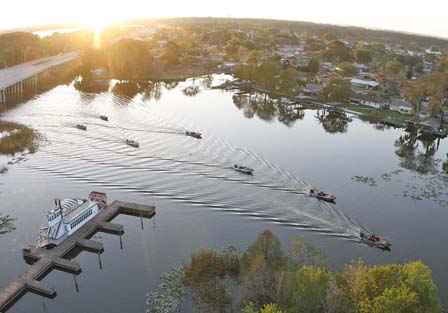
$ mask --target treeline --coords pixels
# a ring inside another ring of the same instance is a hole
[[[0,68],[9,67],[36,59],[61,53],[85,49],[91,46],[93,41],[93,32],[86,30],[69,33],[54,33],[53,35],[40,38],[39,36],[32,33],[24,32],[18,32],[2,34],[0,36]]]
[[[157,313],[178,311],[187,297],[191,297],[195,304],[197,312],[287,313],[438,313],[441,309],[429,268],[419,261],[401,265],[367,266],[362,260],[354,261],[340,271],[331,270],[325,266],[322,253],[299,237],[292,244],[288,253],[284,252],[277,237],[267,230],[261,233],[256,241],[243,252],[233,247],[222,250],[202,250],[193,254],[188,262],[163,276],[162,293],[149,293],[150,312]]]
[[[261,19],[212,18],[174,18],[172,19],[144,20],[132,21],[134,23],[150,24],[159,23],[164,23],[168,25],[173,25],[185,27],[200,27],[204,29],[232,29],[238,27],[245,32],[246,29],[267,28],[274,30],[286,29],[314,36],[322,37],[327,33],[333,33],[338,38],[350,41],[363,41],[380,42],[395,45],[401,45],[405,47],[429,47],[434,46],[442,48],[448,48],[448,40],[435,37],[384,30],[375,30],[358,27],[341,26],[308,22]]]
[[[187,69],[191,69],[191,73],[202,74],[216,66],[204,61],[205,51],[186,38],[184,40],[176,39],[175,40],[165,39],[171,37],[163,37],[164,44],[159,44],[157,39],[145,41],[127,38],[120,39],[119,41],[103,44],[101,48],[93,48],[87,49],[82,53],[81,60],[82,64],[79,71],[83,78],[90,80],[95,69],[107,69],[109,77],[122,80],[131,79],[149,79],[164,78],[164,75],[177,71],[188,74]]]

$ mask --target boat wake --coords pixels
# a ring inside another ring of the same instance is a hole
[[[184,121],[169,121],[151,111],[146,103],[113,96],[113,102],[110,94],[99,94],[94,99],[88,98],[88,103],[79,102],[79,98],[65,99],[63,105],[56,105],[54,100],[42,101],[33,100],[31,105],[23,106],[9,112],[6,118],[25,124],[38,130],[51,143],[41,148],[37,155],[21,165],[22,170],[36,171],[102,187],[163,198],[209,209],[214,209],[266,220],[274,223],[356,241],[362,227],[347,217],[334,206],[306,196],[306,189],[310,187],[306,182],[248,150],[236,147],[208,134],[201,141],[184,135],[186,130],[193,129]],[[254,175],[245,175],[232,169],[235,163],[254,169]],[[136,149],[123,144],[127,138],[140,142],[140,148]],[[78,122],[87,126],[87,131],[80,131],[74,127]],[[101,114],[109,116],[109,122],[98,119]]]

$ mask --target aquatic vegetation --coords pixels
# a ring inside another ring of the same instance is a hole
[[[163,273],[161,279],[163,282],[160,286],[162,293],[155,292],[151,292],[147,293],[147,298],[146,303],[151,306],[150,312],[155,313],[165,313],[178,311],[182,305],[187,294],[185,289],[181,282],[181,280],[185,275],[183,267],[176,267],[169,271],[170,272]]]
[[[359,183],[366,184],[369,186],[377,186],[376,180],[372,177],[362,176],[354,176],[350,179]]]
[[[23,125],[17,123],[6,121],[0,120],[0,132],[5,132],[9,134],[0,139],[0,154],[5,154],[10,155],[27,150],[31,153],[36,152],[39,142],[41,138],[39,134],[34,130]]]
[[[403,172],[404,171],[399,169],[394,171],[393,171],[389,173],[384,173],[380,176],[382,180],[386,182],[390,182],[394,176],[396,176]]]
[[[301,238],[294,241],[289,254],[285,253],[277,237],[270,230],[266,230],[259,235],[257,240],[244,251],[232,248],[221,250],[202,250],[192,254],[191,259],[181,267],[164,274],[161,286],[162,293],[149,293],[148,305],[152,306],[147,312],[153,313],[178,311],[188,295],[193,298],[197,312],[279,313],[284,312],[345,312],[362,313],[369,312],[378,313],[382,312],[407,313],[440,312],[440,303],[437,297],[436,286],[431,277],[431,270],[420,261],[412,262],[403,265],[391,264],[380,266],[366,266],[361,259],[353,262],[340,271],[330,270],[321,261],[321,253]]]
[[[1,215],[0,213],[0,234],[4,234],[13,231],[15,228],[14,221],[13,217],[12,219],[9,215]]]

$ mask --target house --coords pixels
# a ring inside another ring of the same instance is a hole
[[[423,73],[428,74],[432,73],[433,69],[433,65],[432,62],[431,62],[424,60],[423,61]]]
[[[226,71],[234,71],[238,65],[240,63],[232,62],[223,62],[222,69]]]
[[[321,92],[323,88],[323,85],[314,83],[308,83],[306,87],[307,88],[304,88],[301,95],[304,96],[308,97],[317,98]]]
[[[378,89],[380,85],[376,82],[374,81],[364,80],[356,78],[351,78],[351,80],[350,81],[353,86],[363,88],[372,90],[376,90]]]
[[[369,66],[366,65],[361,63],[354,63],[353,65],[357,67],[360,72],[367,72],[369,70]]]
[[[378,109],[382,109],[388,107],[389,105],[389,100],[384,99],[379,97],[369,96],[371,95],[357,94],[352,94],[350,101],[351,104],[368,106],[374,108]]]
[[[404,114],[409,115],[413,114],[413,110],[412,105],[405,101],[397,99],[395,99],[391,101],[389,106],[390,108],[390,110],[398,112]]]

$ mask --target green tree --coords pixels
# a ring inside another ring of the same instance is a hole
[[[326,86],[322,89],[323,99],[326,101],[343,101],[348,99],[351,94],[352,90],[351,89],[351,85],[349,81],[345,79],[337,77],[331,77],[327,82]]]
[[[355,58],[357,62],[365,64],[369,64],[372,60],[372,55],[370,51],[366,49],[357,49],[355,53]]]
[[[170,41],[165,44],[161,58],[162,61],[164,65],[169,67],[178,65],[179,64],[179,60],[182,54],[182,52],[181,48],[177,43],[173,41]]]
[[[307,71],[313,74],[317,74],[319,72],[320,66],[320,62],[315,58],[311,58],[308,63],[307,67]]]
[[[338,65],[338,66],[340,70],[342,70],[344,76],[348,77],[357,75],[359,72],[358,68],[356,66],[349,62],[343,62]]]
[[[275,62],[271,60],[264,60],[261,65],[257,68],[256,75],[256,80],[260,82],[262,84],[263,88],[270,91],[275,90],[276,85],[278,81],[278,76],[281,68],[280,67],[277,62]]]
[[[348,62],[352,60],[352,51],[344,42],[337,40],[334,41],[330,42],[328,46],[328,50],[325,52],[328,58],[329,58],[336,61],[343,62]]]
[[[138,73],[144,58],[149,55],[149,50],[148,45],[144,42],[139,40],[129,39],[123,39],[116,43],[110,48],[109,67],[114,76],[119,79],[129,79],[134,77]]]
[[[392,62],[388,62],[385,69],[386,69],[386,72],[388,72],[392,74],[398,75],[400,73],[404,71],[404,67],[403,64],[398,61],[390,61]]]
[[[247,63],[254,66],[258,66],[264,56],[264,55],[263,51],[259,50],[253,50],[248,54],[247,59]]]

